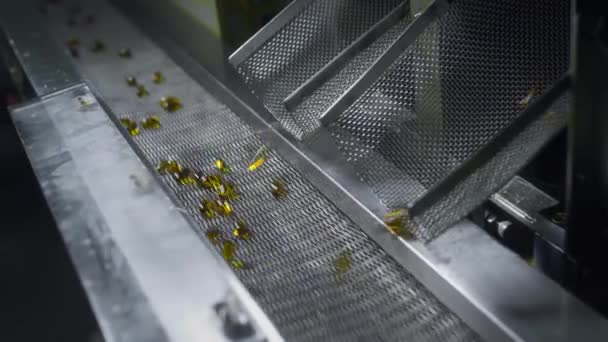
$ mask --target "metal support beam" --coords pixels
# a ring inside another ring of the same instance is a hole
[[[332,105],[320,118],[320,121],[325,127],[336,121],[340,114],[356,101],[370,86],[380,78],[384,71],[390,67],[399,57],[435,19],[447,11],[449,1],[445,0],[434,0],[419,17],[415,19],[399,37],[387,50],[383,55],[379,57],[369,69],[338,99]]]
[[[229,63],[235,68],[247,59],[282,28],[286,25],[310,4],[314,0],[295,0],[278,14],[278,15],[233,53],[229,58]]]
[[[301,104],[305,97],[309,96],[320,86],[339,71],[344,64],[370,45],[408,13],[409,9],[409,2],[405,1],[365,32],[345,49],[305,82],[286,98],[283,103],[288,111],[292,111]]]
[[[528,108],[508,126],[503,129],[497,136],[478,151],[469,159],[452,172],[442,180],[429,189],[426,194],[417,201],[410,210],[410,215],[415,216],[420,214],[430,207],[438,200],[448,193],[463,180],[476,170],[487,162],[527,126],[546,112],[556,100],[566,92],[570,86],[571,80],[570,76],[566,74],[559,79],[553,86],[536,101],[530,104]]]
[[[606,43],[608,34],[607,14],[605,9],[597,7],[592,2],[574,1],[573,40],[572,61],[573,83],[573,110],[569,122],[567,192],[568,229],[566,235],[566,248],[569,255],[586,264],[598,262],[603,263],[603,257],[607,255],[605,244],[606,240],[608,208],[608,118],[608,88],[605,83],[608,78],[608,44]]]

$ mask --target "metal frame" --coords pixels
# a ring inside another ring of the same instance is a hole
[[[379,37],[402,18],[408,14],[409,8],[409,3],[406,0],[364,33],[333,59],[301,85],[284,100],[283,103],[287,110],[292,111],[303,102],[304,98],[311,94],[326,81],[338,72],[344,64],[375,41]]]
[[[410,215],[415,216],[423,212],[448,193],[469,175],[487,162],[519,133],[535,120],[544,114],[559,97],[563,95],[569,88],[571,83],[571,76],[567,74],[562,77],[548,90],[537,100],[524,110],[522,114],[515,119],[489,142],[456,169],[450,172],[447,176],[432,187],[420,198],[416,201],[410,209]]]
[[[340,115],[349,107],[375,82],[379,79],[386,69],[388,69],[399,57],[418,37],[435,19],[447,11],[450,1],[446,0],[435,0],[417,17],[397,39],[370,67],[344,94],[338,99],[321,115],[320,119],[321,125],[328,126],[337,120]]]
[[[429,244],[399,239],[390,234],[380,219],[386,210],[366,185],[362,184],[346,163],[341,161],[326,134],[321,129],[318,145],[305,145],[291,139],[261,104],[255,102],[252,95],[241,85],[235,85],[237,75],[227,75],[222,84],[165,36],[166,32],[153,31],[152,37],[194,78],[239,115],[265,143],[273,147],[383,248],[409,271],[451,309],[485,338],[492,341],[522,340],[531,341],[567,341],[578,339],[589,341],[603,341],[608,332],[605,320],[553,282],[528,267],[523,261],[502,247],[469,221],[463,221]],[[185,333],[195,333],[187,329],[189,321],[184,322],[182,314],[175,314],[176,306],[187,305],[200,314],[209,307],[199,305],[197,294],[190,298],[192,303],[175,300],[192,294],[189,290],[156,299],[159,290],[181,288],[185,270],[174,269],[181,277],[151,280],[150,275],[159,278],[154,263],[159,263],[167,268],[176,267],[174,263],[185,257],[187,265],[197,262],[206,251],[190,227],[178,228],[167,235],[163,234],[162,240],[178,238],[182,243],[192,244],[192,250],[171,256],[168,264],[163,261],[165,245],[157,246],[158,240],[152,245],[133,245],[144,249],[130,249],[132,254],[128,255],[129,265],[150,300],[156,298],[152,304],[156,313],[163,313],[162,322],[173,322],[172,332],[181,327],[187,327]],[[144,224],[121,225],[125,229],[118,235],[121,248],[132,239],[140,240],[141,236],[161,222],[151,222]],[[102,168],[100,172],[108,171],[108,177],[118,177],[117,188],[102,189],[96,184],[96,190],[125,192],[132,183],[124,180],[125,170],[119,167],[116,173]],[[170,212],[178,222],[185,219],[172,208],[163,191],[157,209]],[[244,305],[258,322],[264,322],[263,312],[252,309],[256,303],[245,301]],[[204,275],[204,283],[215,280],[209,274],[197,274],[193,284],[188,284],[187,290],[200,284]],[[113,213],[121,207],[103,207],[104,218],[115,219]],[[128,146],[121,145],[118,149],[139,162]],[[206,321],[195,320],[192,324],[197,332],[202,330],[199,324]],[[227,281],[239,291],[239,283],[232,277]],[[52,175],[57,168],[49,168],[39,177]],[[45,148],[52,149],[56,144],[37,141]],[[144,205],[146,216],[157,212]],[[110,123],[101,125],[107,129],[118,130]],[[98,181],[85,176],[84,180],[93,184]],[[158,31],[158,26],[150,25],[144,28]],[[104,113],[92,117],[108,119]],[[84,158],[98,157],[85,154],[78,154]],[[176,288],[164,281],[180,284]],[[168,226],[164,225],[158,230],[165,232]],[[86,120],[91,120],[91,116],[79,115]],[[144,259],[149,267],[141,268]],[[57,115],[54,119],[61,119],[66,116]],[[149,260],[147,253],[155,253]],[[167,287],[159,287],[158,280]],[[169,338],[177,337],[170,331]],[[197,254],[193,260],[189,253]]]
[[[488,341],[569,341],[575,339],[601,342],[608,333],[608,325],[603,318],[551,280],[530,267],[520,258],[503,247],[470,221],[464,220],[429,244],[399,239],[390,234],[381,219],[386,211],[369,187],[361,182],[352,168],[340,156],[329,135],[323,128],[319,130],[315,145],[306,145],[292,138],[264,106],[259,103],[241,82],[238,74],[231,72],[221,81],[215,78],[180,47],[150,23],[140,22],[144,30],[192,77],[232,110],[253,129],[263,142],[277,151],[389,254],[406,268],[436,296]]]
[[[273,19],[248,40],[229,57],[229,63],[235,68],[247,59],[264,44],[303,10],[314,0],[294,0]]]

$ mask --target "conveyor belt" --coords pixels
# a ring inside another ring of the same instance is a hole
[[[445,307],[406,270],[401,267],[276,153],[270,150],[268,160],[256,173],[245,171],[252,156],[263,144],[240,119],[188,76],[163,53],[111,7],[101,1],[91,1],[82,5],[85,12],[94,13],[97,19],[94,25],[74,28],[66,26],[66,10],[60,7],[52,8],[49,14],[51,29],[60,42],[77,37],[84,46],[76,63],[81,71],[117,116],[138,120],[150,115],[160,115],[163,128],[159,131],[144,131],[132,141],[150,164],[157,164],[161,159],[173,158],[185,165],[207,173],[212,172],[214,159],[222,158],[232,166],[233,171],[227,178],[239,186],[243,198],[234,203],[235,214],[247,222],[253,233],[251,241],[239,242],[237,254],[249,267],[234,271],[270,317],[284,337],[290,340],[344,340],[472,341],[479,339],[478,335]],[[197,229],[203,239],[205,231],[218,227],[227,237],[236,221],[229,219],[204,220],[198,210],[199,201],[210,194],[198,188],[178,186],[174,179],[164,178],[166,185],[179,201],[178,205],[198,223]],[[165,95],[179,96],[185,108],[173,114],[165,114],[158,105],[158,100]],[[352,265],[341,282],[337,281],[334,269],[335,260],[346,251],[352,252]],[[270,182],[279,177],[284,179],[289,189],[289,196],[283,201],[277,201],[270,195]],[[147,86],[151,96],[140,100],[125,82],[126,75],[132,75]],[[88,49],[96,38],[105,41],[106,51],[94,54]],[[156,85],[150,80],[154,71],[161,71],[167,79],[166,84]],[[130,47],[133,59],[119,59],[117,50]]]

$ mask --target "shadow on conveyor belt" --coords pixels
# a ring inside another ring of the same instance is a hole
[[[30,166],[6,109],[6,103],[9,92],[4,86],[1,67],[0,69],[0,161],[1,167],[0,178],[0,271],[0,341],[15,341],[90,342],[102,340],[98,332],[98,327],[62,241]]]

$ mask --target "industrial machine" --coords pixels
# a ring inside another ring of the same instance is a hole
[[[513,1],[485,0],[294,0],[234,51],[234,46],[286,4],[282,2],[233,2],[83,0],[79,2],[25,0],[0,4],[0,18],[4,35],[3,61],[21,92],[22,101],[10,109],[12,118],[107,341],[572,341],[605,341],[608,337],[604,280],[605,141],[606,18],[600,7],[564,0]],[[234,28],[243,14],[241,8],[252,12],[242,31]]]

